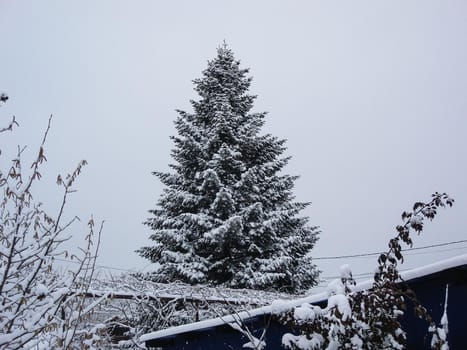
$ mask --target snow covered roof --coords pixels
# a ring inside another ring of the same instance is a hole
[[[124,274],[120,276],[106,276],[93,280],[93,284],[87,294],[88,296],[100,297],[104,295],[117,299],[145,299],[172,300],[181,299],[189,302],[216,303],[235,305],[248,305],[256,307],[269,304],[271,301],[279,298],[290,299],[288,294],[255,290],[206,287],[198,285],[194,286],[179,282],[169,283],[158,283],[143,279],[139,276],[135,276],[130,274]]]
[[[275,301],[270,305],[239,313],[202,321],[161,330],[142,335],[139,339],[143,342],[150,340],[174,336],[178,334],[202,330],[235,322],[252,318],[256,316],[267,314],[274,312],[299,306],[305,303],[317,303],[327,299],[327,294],[323,292],[299,299],[280,301],[282,300]],[[456,267],[467,265],[467,254],[464,254],[417,268],[402,272],[401,276],[404,281],[408,281],[427,276]],[[358,291],[370,288],[373,284],[373,280],[367,280],[356,285],[354,290]]]

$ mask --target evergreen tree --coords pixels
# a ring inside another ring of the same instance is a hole
[[[296,177],[280,173],[290,158],[281,157],[285,149],[285,141],[268,134],[259,135],[266,113],[250,113],[255,97],[247,93],[252,79],[246,76],[248,69],[241,69],[231,50],[225,44],[217,50],[217,57],[209,63],[201,79],[194,80],[195,89],[200,96],[200,101],[191,101],[194,112],[176,111],[180,114],[175,123],[179,135],[173,138],[175,146],[171,154],[176,163],[169,166],[174,170],[170,173],[154,172],[166,187],[146,224],[154,231],[150,237],[156,243],[152,246],[141,248],[138,252],[144,257],[159,264],[153,276],[157,281],[166,282],[178,280],[193,284],[220,285],[233,288],[269,289],[297,292],[304,290],[316,284],[318,272],[309,254],[317,239],[318,229],[308,225],[308,218],[297,216],[309,203],[295,203],[292,191]]]

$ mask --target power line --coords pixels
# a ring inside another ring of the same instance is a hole
[[[464,246],[462,247],[451,248],[447,249],[437,250],[426,252],[419,252],[410,254],[406,254],[410,256],[420,255],[436,253],[445,252],[460,250],[465,249],[467,248],[467,246]]]
[[[430,254],[443,252],[454,251],[463,249],[467,249],[467,246],[462,246],[464,247],[459,247],[455,248],[439,250],[427,252],[421,252],[417,253],[409,254],[410,256],[424,254]],[[335,275],[337,276],[323,276],[322,275],[320,283],[321,282],[318,286],[319,287],[327,286],[327,283],[331,280],[340,278],[340,276]],[[365,272],[363,273],[353,274],[352,276],[356,279],[361,279],[366,277],[370,277],[374,275],[374,272]],[[410,268],[406,269],[399,269],[399,272],[402,272],[410,270]],[[421,247],[417,249],[421,249],[423,247]]]
[[[349,255],[335,256],[328,256],[313,258],[313,260],[335,260],[351,258],[365,257],[378,256],[384,252],[374,252],[372,253],[365,253]],[[411,251],[427,249],[432,248],[452,245],[454,244],[467,243],[467,240],[460,240],[458,241],[454,241],[436,244],[419,247],[413,248],[404,249],[401,251]],[[127,272],[133,273],[138,271],[128,269],[120,268],[109,266],[96,264],[97,268]],[[55,260],[68,263],[79,264],[78,261],[69,260],[60,258],[55,258]],[[467,247],[458,248],[447,250],[443,250],[431,252],[432,253],[448,251],[453,250],[463,249]],[[425,253],[411,254],[410,255],[426,254],[428,252],[423,252]],[[373,273],[365,273],[370,275]]]
[[[349,255],[334,256],[330,256],[318,257],[312,259],[314,260],[333,260],[351,258],[360,257],[364,257],[377,256],[385,252],[373,252],[371,253],[365,253]],[[402,251],[410,251],[426,249],[444,246],[453,245],[453,244],[466,243],[467,241],[467,240],[460,240],[458,241],[454,241],[436,244],[419,247],[412,248],[402,249]]]
[[[96,268],[100,268],[104,269],[115,270],[125,272],[136,272],[138,271],[127,269],[114,267],[102,265],[95,264]],[[76,264],[80,264],[80,262],[78,261],[71,260],[59,258],[55,258],[55,260],[68,263]]]

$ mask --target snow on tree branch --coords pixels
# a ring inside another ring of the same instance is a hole
[[[7,169],[0,169],[0,189],[2,193],[0,200],[0,349],[28,349],[32,348],[57,349],[91,349],[98,341],[98,335],[90,333],[83,326],[83,317],[91,311],[90,305],[85,305],[84,299],[77,292],[81,293],[89,288],[95,266],[95,261],[103,225],[98,228],[97,237],[92,224],[85,238],[86,245],[82,250],[83,255],[79,258],[78,269],[59,275],[55,269],[55,258],[68,254],[59,248],[68,238],[66,231],[78,218],[63,222],[62,218],[66,202],[70,193],[74,182],[85,162],[80,162],[76,170],[66,180],[59,210],[55,219],[44,210],[41,203],[33,199],[32,188],[34,183],[41,178],[41,167],[46,160],[44,146],[50,129],[51,117],[35,158],[29,167],[23,167],[22,154],[26,148],[19,148],[16,155]],[[14,118],[10,125],[0,131],[10,130],[17,124]]]

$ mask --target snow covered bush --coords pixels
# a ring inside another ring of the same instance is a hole
[[[86,162],[81,161],[75,171],[64,178],[59,176],[56,183],[64,189],[58,214],[54,217],[45,212],[41,203],[33,198],[33,186],[41,178],[40,167],[46,160],[43,149],[50,127],[50,120],[36,157],[30,166],[26,167],[21,160],[25,148],[19,148],[15,158],[10,162],[3,162],[0,171],[0,190],[2,194],[0,201],[0,349],[90,349],[99,342],[98,326],[93,325],[88,329],[84,328],[85,319],[98,301],[90,304],[85,301],[84,294],[89,286],[94,270],[94,264],[102,225],[95,235],[93,219],[90,220],[81,257],[75,256],[76,266],[75,270],[60,274],[55,270],[55,258],[68,256],[61,246],[69,237],[66,231],[78,218],[63,223],[64,208],[69,195],[73,190],[73,184]],[[6,128],[0,128],[0,133],[12,130],[17,124],[14,118]],[[6,101],[6,95],[1,101]]]
[[[194,80],[195,88],[201,100],[191,101],[194,113],[180,111],[175,125],[179,135],[173,138],[175,145],[171,155],[177,163],[171,165],[172,173],[154,172],[166,187],[146,224],[152,229],[153,245],[141,248],[139,254],[160,266],[153,273],[154,280],[160,282],[172,282],[179,281],[192,284],[220,285],[230,288],[242,288],[285,291],[297,293],[316,285],[318,272],[309,254],[317,239],[318,229],[308,225],[308,218],[299,216],[301,211],[309,204],[294,202],[293,189],[297,177],[281,173],[290,158],[283,156],[285,141],[268,134],[260,135],[266,113],[251,113],[255,96],[248,94],[251,78],[247,77],[248,69],[242,69],[229,48],[225,44],[217,50],[217,57],[210,61],[201,79]]]
[[[414,292],[405,284],[400,275],[397,268],[398,263],[402,263],[403,259],[401,243],[412,246],[411,231],[421,234],[425,219],[433,219],[437,213],[438,208],[452,205],[454,201],[445,194],[434,193],[430,202],[426,203],[419,202],[415,203],[411,212],[402,212],[403,224],[396,227],[397,235],[389,241],[389,250],[379,256],[372,288],[364,291],[353,291],[354,282],[349,266],[341,267],[341,278],[330,283],[328,290],[328,300],[325,308],[313,305],[306,304],[284,313],[278,313],[282,321],[297,330],[299,334],[286,333],[283,337],[283,345],[288,349],[310,350],[315,349],[405,349],[406,335],[399,322],[409,301],[414,308],[416,315],[426,320],[429,324],[429,332],[432,336],[431,349],[448,349],[446,336],[447,328],[447,321],[443,323],[441,328],[436,327],[428,312],[418,301]]]

